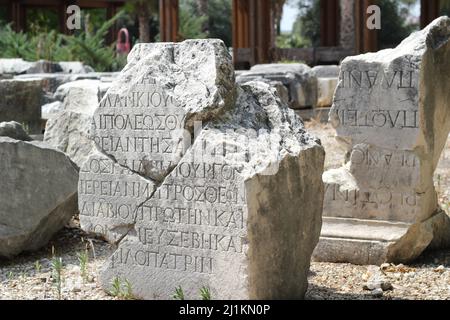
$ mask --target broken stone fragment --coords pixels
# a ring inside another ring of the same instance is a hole
[[[61,104],[61,109],[56,111],[47,122],[44,137],[44,141],[67,154],[80,168],[90,155],[95,152],[95,147],[90,137],[91,126],[93,121],[93,115],[99,104],[105,85],[98,80],[80,80],[65,84],[59,87],[54,95],[63,100],[63,102],[55,101],[56,106]]]
[[[296,109],[306,108],[315,106],[317,102],[317,79],[311,70],[311,68],[304,64],[281,64],[263,64],[253,66],[249,71],[241,73],[237,79],[238,84],[256,80],[270,83],[277,82],[281,82],[287,90],[289,95],[289,99],[288,101],[291,108]]]
[[[182,286],[187,297],[194,299],[202,286],[209,287],[215,299],[301,299],[306,291],[310,256],[317,242],[321,224],[321,196],[323,192],[320,176],[323,169],[324,151],[314,138],[307,134],[298,118],[279,101],[267,85],[260,83],[249,83],[238,89],[236,109],[222,119],[207,126],[199,134],[192,147],[149,199],[142,204],[132,229],[124,238],[108,263],[102,276],[102,284],[108,289],[114,277],[118,275],[130,281],[137,296],[149,299],[169,299],[174,288]],[[286,185],[288,190],[277,188],[280,184]],[[314,198],[317,202],[307,200]]]
[[[1,122],[0,125],[0,137],[7,137],[18,140],[27,141],[31,141],[32,139],[18,122],[12,121],[10,122]]]
[[[300,299],[304,297],[311,255],[320,234],[323,190],[321,176],[323,171],[324,151],[317,140],[306,132],[300,119],[282,102],[274,89],[261,81],[235,85],[231,59],[221,40],[190,40],[179,44],[154,44],[137,46],[129,56],[128,64],[102,100],[94,116],[93,140],[100,153],[91,156],[81,169],[79,188],[80,223],[84,230],[100,234],[119,245],[105,266],[101,278],[102,286],[110,291],[113,279],[129,282],[136,297],[148,299],[171,299],[175,289],[181,286],[187,299],[197,299],[201,287],[208,287],[214,299]]]
[[[433,180],[433,175],[450,130],[450,94],[447,71],[450,67],[450,18],[441,16],[422,31],[413,33],[396,48],[347,58],[342,62],[339,82],[329,120],[337,132],[337,140],[345,147],[348,163],[341,168],[325,172],[323,178],[325,185],[324,218],[321,240],[314,255],[318,261],[346,262],[361,264],[380,264],[384,262],[407,262],[416,258],[428,247],[434,247],[450,243],[450,227],[449,218],[438,206]]]
[[[102,100],[94,116],[93,133],[94,141],[98,148],[115,159],[120,164],[139,163],[138,173],[148,178],[160,181],[174,167],[181,157],[185,142],[190,139],[195,121],[206,122],[222,114],[231,107],[231,103],[234,99],[234,71],[230,59],[223,60],[223,56],[230,56],[222,41],[212,40],[208,42],[197,40],[190,40],[178,44],[168,43],[159,43],[135,46],[128,58],[129,62]]]
[[[42,84],[41,80],[22,80],[13,79],[9,80],[0,80],[0,121],[15,121],[24,125],[30,134],[38,134],[42,133],[41,122],[41,107],[43,100],[44,93],[42,89]]]
[[[29,142],[12,139],[8,137],[0,137],[0,152],[1,156],[0,171],[0,256],[11,257],[23,251],[35,250],[47,244],[51,237],[64,226],[77,211],[77,195],[78,169],[65,154],[52,148],[41,142]]]

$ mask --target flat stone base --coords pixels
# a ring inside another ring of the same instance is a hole
[[[329,107],[325,107],[323,108],[317,108],[303,109],[295,110],[296,114],[302,118],[302,120],[306,121],[310,121],[312,119],[322,123],[328,123],[329,113],[331,108]]]
[[[334,218],[324,217],[322,228],[321,237],[317,246],[313,254],[313,260],[319,262],[350,263],[360,265],[379,265],[386,261],[389,246],[402,238],[407,232],[410,226],[409,224],[399,223],[394,223],[386,221],[376,221],[340,218]]]
[[[319,242],[314,251],[312,259],[317,262],[348,263],[359,265],[380,265],[385,262],[392,262],[396,263],[407,262],[415,259],[427,248],[433,249],[450,247],[450,219],[444,211],[439,210],[431,218],[421,223],[414,224],[385,221],[364,220],[347,218],[339,218],[323,217],[321,236]]]

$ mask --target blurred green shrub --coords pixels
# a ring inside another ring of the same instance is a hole
[[[115,43],[111,45],[106,45],[104,40],[110,27],[124,14],[120,12],[115,16],[106,22],[96,31],[92,32],[88,32],[81,30],[72,35],[66,35],[58,33],[54,30],[50,31],[43,31],[30,33],[14,32],[9,25],[0,27],[0,58],[21,58],[25,60],[32,61],[43,59],[51,61],[80,61],[91,66],[97,71],[101,72],[106,71],[114,71],[121,70],[124,66],[126,62],[126,56],[117,56],[115,50]]]

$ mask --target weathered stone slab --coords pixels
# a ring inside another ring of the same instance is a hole
[[[387,240],[392,233],[390,228],[379,227],[378,232],[370,232],[378,236],[370,241],[377,241],[376,246],[372,246],[371,263],[394,262],[407,262],[415,258],[436,241],[442,243],[441,234],[446,233],[450,235],[446,216],[438,207],[436,193],[433,182],[433,175],[450,130],[450,109],[448,103],[450,96],[447,71],[450,67],[450,19],[442,16],[420,32],[414,33],[395,48],[348,58],[342,63],[339,84],[335,94],[333,107],[330,113],[330,121],[336,129],[338,141],[342,143],[347,152],[348,162],[344,167],[324,173],[323,178],[325,186],[324,217],[359,221],[353,228],[346,228],[339,237],[322,234],[328,244],[333,243],[332,250],[326,250],[319,244],[314,257],[319,260],[351,262],[355,263],[368,262],[350,250],[349,243],[368,243],[368,238],[358,231],[374,221],[384,225],[401,224],[405,226],[395,239]],[[324,222],[324,230],[330,230],[332,222]]]
[[[41,117],[43,120],[47,120],[54,116],[60,112],[64,110],[64,106],[62,102],[60,101],[55,101],[50,103],[44,104],[41,108]]]
[[[77,211],[77,195],[78,169],[65,154],[53,149],[41,142],[28,142],[12,139],[8,137],[0,137],[0,256],[10,257],[24,251],[36,250],[45,245],[56,231],[61,229]]]
[[[280,99],[275,90],[261,81],[235,86],[231,59],[223,43],[216,40],[191,40],[178,44],[154,44],[135,47],[122,74],[103,99],[94,116],[93,138],[100,153],[91,156],[81,169],[79,188],[80,223],[83,229],[100,234],[119,246],[106,264],[101,277],[103,287],[109,290],[114,279],[128,280],[135,296],[147,299],[171,299],[176,287],[183,287],[186,299],[198,299],[201,287],[208,287],[214,299],[299,299],[304,297],[311,254],[317,242],[320,231],[323,188],[321,177],[323,170],[324,152],[317,140],[305,132],[302,122]],[[135,137],[166,138],[169,146],[182,146],[175,152],[162,153],[158,147],[137,153],[135,148],[117,150],[101,140],[101,136],[117,138]],[[136,116],[147,117],[182,115],[179,122],[160,122],[160,130],[147,126],[143,119],[137,127]],[[169,166],[141,168],[143,156],[172,162]],[[119,115],[133,118],[127,128],[105,125]],[[162,98],[160,103],[152,103],[152,96]],[[287,188],[278,188],[281,183]],[[143,98],[136,97],[144,92]]]
[[[38,73],[36,74],[22,74],[14,76],[14,79],[21,80],[37,80],[41,81],[43,90],[49,94],[54,94],[57,88],[62,85],[66,83],[71,82],[76,80],[76,75],[59,73]]]
[[[28,133],[35,134],[41,133],[41,107],[43,99],[43,93],[40,80],[17,80],[0,80],[0,95],[3,99],[0,99],[0,121],[16,121],[26,126]]]
[[[79,202],[80,220],[81,228],[87,232],[99,235],[112,243],[119,242],[134,226],[136,219],[148,213],[148,208],[142,205],[154,193],[156,185],[154,181],[146,179],[136,174],[127,168],[119,165],[100,152],[91,152],[80,171],[78,189],[80,201]]]
[[[311,68],[304,64],[263,64],[253,66],[249,71],[241,73],[236,79],[238,83],[243,83],[255,80],[268,82],[273,81],[281,82],[287,89],[289,93],[289,103],[292,109],[297,109],[306,108],[315,106],[317,101],[317,79],[311,71]]]
[[[33,64],[26,71],[27,74],[45,73],[49,73],[62,72],[63,70],[59,64],[55,62],[44,60],[39,60],[31,63]]]
[[[85,73],[94,72],[95,70],[91,67],[83,64],[82,62],[78,61],[62,61],[58,62],[58,64],[61,68],[61,72],[66,73],[81,74]]]
[[[318,78],[317,81],[317,87],[318,91],[317,95],[318,97],[317,101],[316,108],[323,108],[332,106],[334,93],[338,83],[338,78]]]
[[[192,132],[194,122],[210,119],[230,108],[233,97],[234,78],[231,64],[221,64],[218,60],[226,49],[218,41],[199,47],[196,41],[187,41],[178,45],[170,44],[155,44],[151,46],[138,46],[129,58],[130,62],[105,96],[94,116],[95,120],[93,131],[94,141],[101,150],[116,159],[119,164],[124,165],[144,176],[159,181],[174,167],[181,157],[186,137],[185,128]],[[149,63],[142,70],[141,58]],[[153,64],[154,59],[161,59],[164,63]]]
[[[19,123],[12,121],[10,122],[1,122],[0,125],[0,137],[7,137],[18,140],[26,141],[30,141],[32,140],[30,137]]]
[[[95,147],[93,142],[90,138],[91,125],[93,120],[93,115],[99,104],[105,85],[97,80],[80,80],[65,84],[59,87],[55,94],[56,98],[64,100],[60,111],[53,114],[47,122],[44,137],[44,141],[56,148],[64,152],[80,167],[94,151]],[[60,102],[56,100],[55,104]]]
[[[320,66],[316,66],[311,69],[312,73],[318,78],[339,78],[340,68],[338,65],[318,65]]]
[[[17,58],[13,58],[15,59],[0,59],[0,74],[20,74],[24,73],[32,66],[32,62],[28,62],[23,60],[24,59]]]
[[[117,274],[131,282],[136,295],[146,298],[169,299],[175,287],[181,286],[185,291],[186,296],[192,299],[198,298],[198,292],[204,286],[209,287],[214,299],[259,299],[302,298],[307,288],[308,257],[315,247],[320,227],[321,205],[307,200],[313,198],[320,198],[322,191],[320,176],[323,164],[323,149],[303,131],[301,123],[293,113],[275,102],[275,97],[263,84],[249,84],[239,91],[238,108],[232,116],[235,122],[213,125],[202,131],[191,149],[142,207],[143,212],[138,214],[134,224],[110,260],[102,277],[103,284],[108,287]],[[289,192],[297,196],[287,199],[285,191],[275,187],[283,183],[290,186]],[[252,111],[245,110],[246,105],[252,105]],[[151,286],[140,280],[147,278]],[[271,251],[266,255],[260,253]]]

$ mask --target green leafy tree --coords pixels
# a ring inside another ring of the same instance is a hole
[[[450,0],[440,0],[440,13],[441,15],[445,15],[450,16]]]
[[[320,44],[320,0],[298,0],[297,4],[299,11],[299,13],[293,27],[293,34],[298,36],[299,34],[302,39],[300,43],[304,46],[319,46]]]
[[[104,23],[98,30],[91,32],[87,32],[82,30],[73,35],[63,35],[53,30],[48,32],[40,32],[36,34],[19,32],[14,32],[9,25],[0,28],[0,46],[2,49],[0,52],[0,58],[21,58],[25,60],[32,61],[42,59],[53,61],[65,61],[78,60],[93,67],[98,71],[108,71],[119,70],[124,66],[126,57],[120,56],[116,56],[114,45],[109,46],[105,44],[105,38],[108,31],[118,18],[122,16],[124,12],[121,12],[110,20]]]
[[[179,33],[181,39],[196,38],[218,38],[223,40],[227,46],[231,46],[232,40],[232,28],[231,23],[232,7],[231,0],[208,0],[206,6],[201,0],[181,0],[179,13],[180,17],[180,22]]]
[[[377,0],[377,5],[380,6],[382,15],[381,20],[381,29],[378,33],[378,43],[380,49],[394,47],[400,43],[404,39],[409,36],[410,33],[416,30],[420,26],[413,24],[407,24],[410,7],[416,2],[411,0],[403,0],[399,1],[387,0]]]
[[[120,17],[124,14],[122,10],[113,18],[105,22],[101,28],[94,33],[81,32],[78,36],[64,36],[67,48],[67,54],[74,58],[69,60],[80,60],[89,65],[93,66],[98,71],[104,71],[119,70],[124,64],[125,57],[116,56],[114,46],[109,46],[105,44],[105,39],[108,31],[116,21]]]
[[[131,0],[126,2],[125,9],[130,15],[137,17],[139,25],[139,42],[144,43],[148,43],[151,39],[150,30],[151,20],[153,19],[154,15],[159,13],[158,8],[158,0]]]
[[[179,9],[179,30],[178,32],[180,40],[191,39],[202,39],[207,37],[207,33],[203,32],[203,27],[208,18],[209,17],[203,16],[197,16],[193,2],[187,1],[181,1]]]
[[[380,48],[392,47],[396,45],[409,35],[413,31],[418,28],[417,24],[408,23],[408,18],[410,14],[411,7],[418,2],[415,0],[377,0],[376,4],[380,6],[382,14],[381,21],[382,24],[380,32],[378,32],[378,40]],[[293,35],[289,40],[288,45],[313,46],[320,46],[320,34],[321,30],[320,21],[320,0],[291,0],[291,3],[296,3],[299,13],[293,27]],[[450,0],[442,0],[446,3]]]

